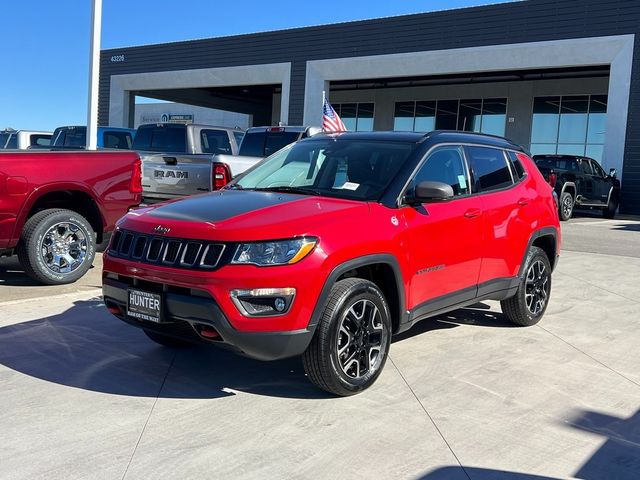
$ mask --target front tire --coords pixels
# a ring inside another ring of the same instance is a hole
[[[574,206],[574,198],[569,192],[565,192],[561,194],[559,209],[559,214],[560,220],[565,221],[569,220],[571,218]]]
[[[614,219],[618,208],[618,199],[612,195],[603,211],[603,217],[609,219]]]
[[[516,294],[508,299],[501,301],[502,311],[511,322],[519,326],[531,326],[537,324],[546,311],[551,291],[551,269],[550,262],[545,252],[537,247],[531,247],[525,261],[524,273]]]
[[[326,306],[311,343],[303,355],[303,364],[309,380],[320,388],[335,395],[344,396],[354,395],[370,387],[380,375],[387,358],[392,332],[391,319],[387,302],[379,288],[372,282],[357,278],[340,280],[332,287]]]
[[[81,215],[70,210],[62,209],[49,209],[38,212],[25,223],[17,250],[19,260],[27,275],[44,284],[57,285],[75,282],[84,275],[92,265],[95,257],[96,245],[95,234],[89,222]]]

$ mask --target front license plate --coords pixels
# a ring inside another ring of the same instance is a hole
[[[142,320],[160,323],[161,321],[161,310],[162,300],[161,295],[138,290],[128,289],[128,295],[127,312],[128,316]]]

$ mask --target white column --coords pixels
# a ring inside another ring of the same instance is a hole
[[[101,22],[102,10],[102,0],[92,0],[92,25],[90,43],[89,76],[88,101],[86,148],[94,151],[97,147],[98,98],[100,61]]]

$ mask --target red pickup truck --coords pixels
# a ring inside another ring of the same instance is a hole
[[[113,230],[115,222],[131,208],[141,202],[141,165],[139,157],[135,152],[67,152],[27,152],[0,153],[0,257],[17,253],[21,264],[27,274],[44,284],[61,284],[74,282],[85,274],[93,262],[97,243],[101,243],[105,235]]]

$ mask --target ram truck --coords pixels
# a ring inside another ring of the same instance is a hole
[[[174,125],[170,126],[147,126],[146,128],[154,127],[154,140],[157,135],[161,139],[171,136],[173,140],[155,140],[156,144],[165,143],[161,148],[177,150],[186,148],[194,154],[187,155],[165,154],[150,156],[143,152],[143,171],[144,203],[149,204],[190,195],[216,190],[227,184],[230,180],[256,164],[264,158],[293,142],[320,132],[320,128],[290,126],[266,127],[255,127],[248,129],[245,133],[230,129],[226,130],[230,140],[232,135],[236,138],[235,146],[231,139],[228,143],[222,133],[217,133],[214,140],[215,127],[221,132],[225,130],[219,127],[185,126]],[[140,128],[134,149],[144,150]],[[214,156],[195,154],[198,148]],[[242,133],[241,143],[237,140]],[[145,145],[153,143],[146,140]]]
[[[532,326],[542,319],[551,296],[552,274],[560,249],[560,226],[553,191],[522,147],[497,137],[460,132],[403,133],[398,131],[316,135],[283,148],[218,191],[144,208],[128,214],[120,221],[103,258],[103,299],[109,311],[120,319],[143,330],[150,339],[162,345],[175,347],[198,343],[229,348],[255,359],[272,360],[300,355],[308,378],[317,386],[336,395],[352,395],[372,385],[386,364],[392,335],[408,330],[418,321],[488,299],[499,300],[506,318],[518,326]]]
[[[83,276],[92,265],[97,246],[114,228],[116,221],[141,202],[140,159],[136,152],[78,151],[25,151],[0,153],[0,256],[8,256],[16,253],[26,274],[44,284],[61,284],[73,282]]]
[[[129,150],[132,148],[133,141],[136,131],[133,129],[105,126],[99,126],[97,129],[97,147],[110,149]],[[51,145],[52,149],[61,149],[65,150],[74,149],[82,149],[86,148],[87,139],[86,138],[87,128],[84,126],[64,126],[56,128],[52,136]]]
[[[242,168],[233,161],[222,163],[211,160],[214,154],[224,154],[234,159],[245,131],[232,128],[195,124],[150,124],[138,126],[133,148],[140,153],[143,165],[143,203],[150,204],[214,190],[228,183],[233,175],[232,167],[237,171]]]

